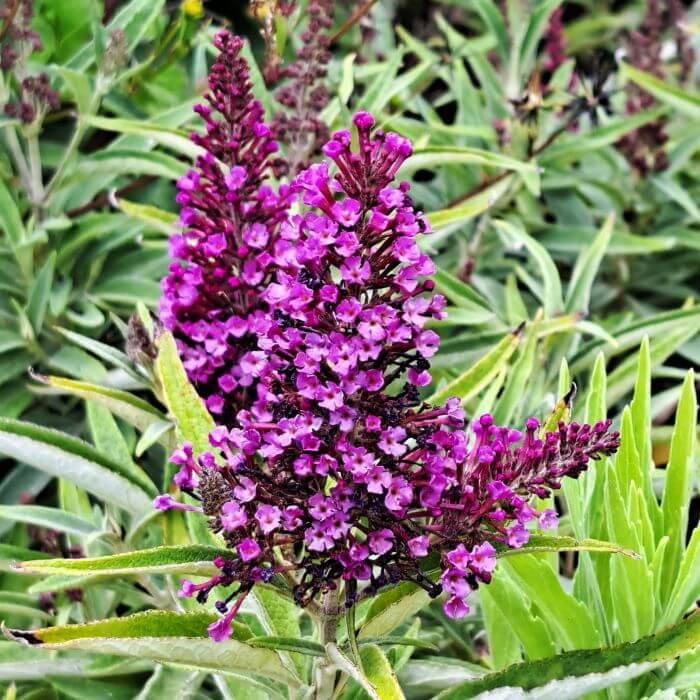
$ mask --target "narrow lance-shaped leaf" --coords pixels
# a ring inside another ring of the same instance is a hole
[[[385,636],[401,625],[403,621],[413,616],[431,601],[426,591],[413,583],[407,582],[390,588],[374,597],[358,635],[358,640]],[[516,550],[504,547],[497,549],[496,556],[517,559],[523,554],[568,551],[589,551],[623,555],[637,559],[636,553],[608,542],[588,539],[578,540],[572,537],[537,535],[532,534],[526,546]]]
[[[671,84],[667,81],[639,70],[626,63],[622,63],[620,72],[622,76],[630,80],[662,102],[692,118],[700,119],[700,94],[684,90]]]
[[[54,508],[31,505],[0,505],[0,518],[6,518],[14,522],[27,523],[81,537],[95,534],[99,531],[94,524],[76,515]]]
[[[283,666],[277,653],[270,649],[253,647],[246,643],[252,635],[246,626],[234,622],[232,638],[224,642],[215,642],[208,638],[206,627],[218,618],[206,612],[185,614],[168,611],[150,611],[120,618],[116,618],[81,624],[51,627],[29,631],[13,630],[9,632],[12,638],[47,649],[62,650],[76,650],[145,659],[223,673],[232,673],[264,676],[287,683],[293,687],[298,685],[297,679]]]
[[[153,484],[147,478],[141,478],[118,463],[108,459],[92,446],[70,435],[29,423],[0,418],[0,453],[10,456],[49,474],[69,481],[107,502],[112,503],[134,514],[141,514],[150,509],[153,496],[157,493]]]
[[[67,559],[45,559],[24,561],[16,565],[18,570],[38,574],[62,574],[78,576],[89,576],[97,574],[116,577],[131,574],[142,574],[171,573],[206,576],[214,575],[218,570],[212,562],[218,555],[229,559],[232,553],[228,550],[201,545],[185,545],[181,546],[166,546],[93,558]]]
[[[116,416],[127,422],[141,432],[145,431],[155,424],[161,424],[166,418],[163,413],[141,398],[129,392],[62,377],[34,375],[34,378],[58,390],[99,404],[106,407]]]
[[[543,659],[514,665],[502,671],[463,682],[437,696],[436,700],[466,700],[470,698],[536,698],[540,700],[571,700],[637,677],[697,647],[700,642],[700,612],[695,612],[689,618],[674,626],[635,642],[612,647],[569,652]]]
[[[578,311],[587,313],[589,308],[591,292],[595,278],[608,246],[612,233],[615,220],[614,214],[610,213],[606,219],[598,234],[589,247],[583,250],[576,263],[568,288],[565,305],[565,311],[570,312]]]
[[[508,334],[489,352],[462,374],[431,396],[428,401],[434,404],[440,404],[452,396],[457,396],[463,403],[475,395],[491,381],[508,361],[519,344],[523,330],[519,328]]]
[[[177,351],[175,341],[171,333],[164,333],[158,340],[158,357],[156,361],[156,369],[166,404],[177,424],[178,430],[183,439],[191,443],[196,455],[209,449],[208,433],[214,428],[214,422],[197,393],[188,380]]]
[[[694,374],[692,369],[686,377],[679,402],[666,473],[666,479],[662,503],[665,533],[670,537],[664,562],[666,581],[662,582],[662,596],[667,600],[673,583],[676,579],[685,541],[691,492],[693,461],[696,449],[697,403],[694,384]]]
[[[524,245],[533,257],[540,270],[542,278],[542,292],[540,300],[544,308],[546,320],[551,318],[561,311],[563,306],[561,283],[557,269],[550,255],[544,246],[526,233],[519,227],[508,221],[498,220],[493,222],[497,230],[517,243]]]

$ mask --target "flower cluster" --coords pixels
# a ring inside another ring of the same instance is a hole
[[[681,25],[685,13],[682,3],[676,0],[667,3],[665,12],[659,0],[649,0],[643,21],[639,28],[631,33],[626,48],[628,62],[638,69],[662,79],[667,76],[663,65],[664,35],[669,28],[675,33],[677,56],[680,66],[680,78],[687,76],[694,60],[693,49]],[[627,134],[617,143],[617,147],[634,169],[642,176],[665,170],[668,166],[666,147],[668,139],[665,119],[661,118],[646,124]],[[638,86],[631,84],[627,87],[627,114],[635,114],[651,110],[656,102],[653,96]]]
[[[489,415],[472,424],[470,437],[464,431],[464,412],[457,397],[435,407],[421,400],[419,390],[431,383],[430,358],[438,351],[439,337],[425,324],[444,317],[445,299],[433,292],[433,262],[417,247],[416,236],[429,230],[425,218],[413,207],[407,183],[394,184],[395,175],[412,150],[409,142],[395,134],[372,131],[373,118],[365,112],[354,116],[358,147],[353,151],[350,131],[337,132],[323,149],[328,159],[300,173],[291,187],[307,210],[282,223],[278,238],[288,244],[275,257],[275,274],[261,295],[269,310],[256,324],[261,361],[249,369],[261,388],[261,399],[238,413],[236,425],[222,424],[210,433],[211,451],[196,457],[186,444],[171,458],[179,467],[174,483],[202,503],[198,506],[181,504],[166,495],[157,499],[156,507],[200,511],[232,551],[232,557],[215,560],[220,573],[202,583],[183,582],[180,595],[205,601],[213,589],[233,588],[216,606],[223,616],[209,628],[213,640],[226,639],[243,598],[255,584],[281,573],[293,583],[295,599],[301,606],[344,581],[346,606],[390,583],[413,581],[435,596],[447,591],[446,613],[457,618],[467,613],[466,595],[481,581],[489,582],[497,547],[522,547],[527,541],[531,521],[548,528],[556,522],[554,512],[537,513],[527,502],[531,496],[545,497],[567,476],[577,476],[592,459],[615,450],[618,434],[609,432],[609,422],[594,426],[562,425],[558,432],[540,435],[538,422],[530,420],[524,433],[494,426]],[[431,560],[443,569],[437,582],[426,573]]]
[[[196,160],[195,168],[178,181],[177,200],[181,206],[180,220],[185,232],[170,238],[170,253],[174,261],[164,282],[160,314],[165,327],[174,332],[187,374],[206,401],[209,411],[227,421],[234,419],[238,408],[255,399],[257,395],[251,381],[252,369],[260,363],[262,355],[256,347],[257,325],[267,310],[260,294],[269,281],[275,257],[281,257],[291,244],[279,235],[280,225],[286,218],[291,194],[288,187],[282,185],[277,192],[263,181],[280,167],[276,143],[269,128],[263,123],[263,107],[252,97],[248,66],[241,56],[242,40],[222,31],[214,40],[219,53],[210,75],[206,103],[194,107],[206,126],[205,134],[193,133],[192,140],[205,151]]]
[[[544,49],[546,57],[544,68],[551,76],[567,59],[566,44],[566,39],[564,34],[563,13],[563,9],[559,6],[552,14],[549,19],[547,29],[545,35],[545,45]]]
[[[33,17],[33,2],[29,0],[8,0],[0,10],[0,67],[8,76],[12,75],[16,84],[16,100],[7,102],[4,106],[6,116],[19,119],[23,124],[29,124],[42,117],[47,109],[57,109],[61,106],[58,93],[51,88],[48,75],[44,72],[33,76],[27,74],[27,60],[33,52],[41,51],[42,45],[39,35],[29,27]]]
[[[328,32],[333,22],[334,0],[310,0],[306,10],[310,22],[300,36],[301,45],[293,62],[283,68],[276,68],[276,74],[265,76],[275,82],[280,78],[286,79],[286,83],[276,91],[276,99],[287,109],[277,113],[270,124],[276,138],[285,145],[290,174],[294,176],[303,168],[308,166],[310,157],[319,152],[329,135],[328,128],[318,115],[330,100],[329,92],[324,82],[330,57]]]

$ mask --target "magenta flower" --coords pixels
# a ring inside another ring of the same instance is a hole
[[[360,150],[352,151],[349,131],[338,132],[323,150],[335,166],[325,161],[301,173],[292,186],[308,208],[280,226],[280,237],[292,247],[275,257],[275,274],[263,292],[271,308],[259,323],[258,349],[265,357],[259,376],[262,400],[237,414],[238,427],[211,432],[212,453],[200,456],[194,491],[213,530],[221,533],[232,553],[230,560],[217,562],[220,572],[196,596],[203,601],[216,586],[237,586],[239,601],[256,583],[269,581],[281,566],[275,552],[283,552],[284,571],[295,578],[294,598],[301,605],[345,580],[346,605],[403,579],[419,584],[434,598],[444,590],[449,594],[444,611],[455,618],[468,614],[467,594],[492,578],[498,547],[523,547],[539,517],[547,525],[551,519],[529,506],[530,496],[545,497],[567,476],[578,476],[591,459],[616,450],[618,434],[609,432],[609,424],[559,426],[559,431],[540,436],[538,421],[530,418],[523,433],[494,425],[491,416],[482,416],[464,433],[464,414],[458,398],[436,407],[421,400],[410,373],[428,373],[439,340],[424,324],[444,317],[445,299],[432,293],[432,264],[416,245],[415,236],[428,230],[423,216],[413,208],[407,183],[392,184],[397,171],[411,151],[410,143],[394,134],[372,133],[372,116],[362,112],[354,118]],[[421,569],[429,554],[441,562],[443,574],[436,582]],[[351,256],[341,253],[338,241],[353,242]],[[213,632],[220,639],[228,629],[223,621]]]
[[[239,407],[250,405],[257,397],[257,378],[265,360],[256,347],[256,335],[268,309],[260,293],[271,281],[275,258],[282,258],[291,245],[280,236],[280,226],[286,218],[291,195],[287,186],[281,186],[277,193],[264,181],[281,166],[276,154],[277,146],[264,122],[262,105],[252,96],[247,63],[240,55],[242,39],[220,31],[214,42],[219,54],[211,70],[206,103],[195,108],[205,125],[205,135],[194,133],[191,139],[205,151],[196,161],[195,168],[177,182],[183,232],[170,238],[170,251],[173,262],[163,284],[160,317],[165,326],[174,333],[187,374],[205,400],[209,410],[231,424]]]

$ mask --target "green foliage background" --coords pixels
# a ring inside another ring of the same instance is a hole
[[[240,616],[233,641],[219,646],[205,638],[211,613],[173,594],[180,575],[207,575],[212,549],[221,545],[195,518],[152,511],[151,498],[169,486],[167,456],[179,437],[204,445],[211,420],[187,382],[171,341],[163,335],[157,361],[124,353],[127,317],[136,311],[150,331],[176,215],[173,184],[193,158],[191,109],[206,80],[213,33],[224,18],[208,3],[204,15],[157,0],[132,0],[105,6],[92,0],[40,0],[33,21],[45,48],[31,57],[30,69],[48,71],[63,103],[36,131],[0,117],[0,454],[0,618],[13,630],[37,630],[31,640],[46,649],[0,641],[0,683],[6,698],[207,697],[255,699],[311,697],[312,665],[328,656],[339,669],[338,699],[495,697],[693,698],[700,687],[700,621],[692,610],[700,594],[696,380],[692,369],[700,363],[700,209],[700,94],[695,83],[681,84],[672,53],[662,82],[622,62],[609,79],[611,114],[597,103],[588,77],[572,82],[575,56],[582,63],[597,50],[616,51],[643,17],[645,3],[565,2],[568,60],[554,74],[541,104],[525,117],[514,105],[532,92],[531,76],[544,62],[542,39],[550,15],[561,3],[551,0],[507,0],[502,8],[490,0],[409,3],[380,0],[370,9],[371,34],[361,35],[357,23],[334,44],[329,76],[332,99],[321,116],[331,128],[341,128],[356,109],[369,109],[384,127],[412,138],[416,152],[403,171],[435,231],[422,242],[438,264],[437,287],[449,300],[449,319],[434,324],[443,339],[427,396],[460,395],[470,416],[490,410],[498,422],[520,423],[528,416],[571,415],[581,421],[611,417],[622,432],[622,450],[566,485],[556,503],[564,514],[557,535],[501,560],[492,584],[479,590],[477,610],[462,622],[448,621],[421,590],[405,585],[388,590],[356,610],[355,633],[343,622],[335,649],[324,649],[314,637],[311,619],[292,605],[284,581],[261,590]],[[668,126],[668,169],[640,178],[614,146],[620,137],[663,115]],[[275,20],[278,45],[287,61],[294,53],[307,2],[300,2],[296,14]],[[242,5],[230,11],[233,28],[250,37],[249,59],[264,61],[256,22]],[[48,529],[85,553],[87,559],[52,560],[38,548]],[[634,82],[657,100],[653,111],[627,116],[624,87]],[[105,52],[115,29],[123,29],[127,48],[118,69],[107,70]],[[565,122],[573,91],[590,99],[573,129]],[[280,107],[255,70],[256,91],[270,114]],[[18,170],[15,141],[29,164],[30,189]],[[696,41],[698,9],[690,8],[684,30]],[[356,8],[341,4],[334,23],[340,28]],[[561,401],[574,381],[579,390],[573,404]],[[54,609],[41,604],[51,593]]]

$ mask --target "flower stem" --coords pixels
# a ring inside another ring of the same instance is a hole
[[[339,614],[339,589],[334,589],[324,594],[321,604],[321,614],[318,620],[319,641],[324,647],[328,644],[336,641],[336,637]],[[314,700],[330,700],[333,696],[335,686],[336,668],[332,661],[327,656],[317,660],[314,672],[315,688]]]

